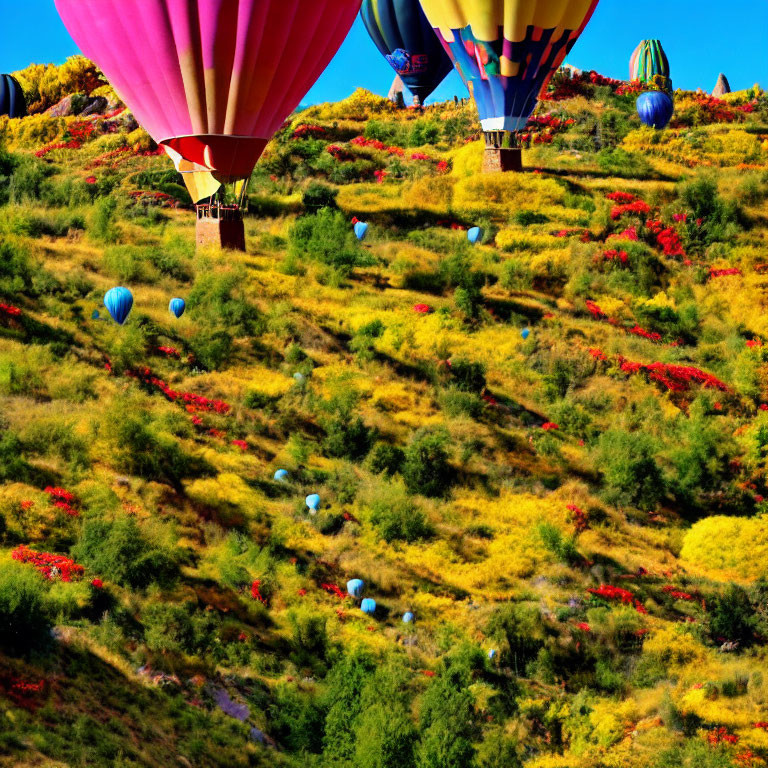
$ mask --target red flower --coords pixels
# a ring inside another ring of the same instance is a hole
[[[92,185],[97,183],[97,179],[93,176],[90,176],[85,179],[85,183]]]
[[[559,425],[556,424],[552,422],[545,422],[542,426],[541,428],[545,431],[555,431],[560,429]]]
[[[85,568],[65,556],[33,551],[24,545],[20,545],[11,554],[12,559],[31,565],[48,579],[52,580],[58,576],[65,582],[72,582],[73,577],[82,577]]]
[[[432,312],[432,308],[429,305],[421,303],[423,304],[418,304],[414,305],[413,309],[416,313],[421,314],[428,314]]]
[[[104,585],[102,580],[98,578],[94,578],[91,582],[91,585],[96,589],[102,589]]]
[[[246,451],[250,448],[247,442],[243,440],[232,440],[231,443],[234,446],[239,448],[243,451]]]
[[[431,670],[423,670],[422,669],[421,674],[429,678],[431,678],[435,677],[435,672]]]
[[[321,586],[322,589],[334,595],[341,600],[345,600],[347,596],[336,584],[326,583],[322,583]]]
[[[251,595],[253,599],[258,601],[265,605],[267,604],[267,602],[260,592],[260,580],[253,580],[251,587]]]
[[[634,202],[615,206],[611,209],[611,217],[613,220],[617,220],[623,216],[629,214],[643,216],[649,214],[651,210],[650,206],[645,201],[639,200],[635,200]]]
[[[588,633],[592,631],[589,624],[587,623],[581,622],[576,625],[578,629]]]
[[[302,597],[306,596],[307,592],[307,590],[303,588],[302,588],[298,590],[297,594]]]

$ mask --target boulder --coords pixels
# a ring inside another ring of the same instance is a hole
[[[80,111],[80,115],[85,116],[103,114],[107,111],[108,104],[108,100],[102,96],[96,97],[89,97],[86,106]]]
[[[404,95],[405,85],[399,75],[397,75],[394,80],[388,94],[388,99],[394,103],[400,108],[405,107],[405,102]]]
[[[720,98],[726,94],[731,93],[731,88],[727,78],[724,74],[721,73],[718,78],[716,85],[711,95],[716,98]]]
[[[77,115],[82,106],[85,98],[83,94],[73,94],[65,97],[55,105],[46,110],[45,114],[51,117],[65,117]]]

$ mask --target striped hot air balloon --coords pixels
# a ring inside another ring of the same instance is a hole
[[[633,53],[630,60],[630,79],[646,83],[651,82],[653,78],[659,76],[669,81],[671,76],[669,61],[659,39],[642,40]]]
[[[420,0],[426,15],[475,99],[489,150],[507,148],[513,141],[512,135],[524,129],[536,106],[540,94],[573,47],[592,16],[599,0],[449,0]]]
[[[214,196],[223,184],[232,183],[243,200],[246,181],[269,140],[289,116],[329,63],[346,36],[359,9],[361,0],[54,0],[60,16],[84,54],[95,61],[150,136],[164,148],[182,174],[195,203]],[[198,209],[198,243],[201,243],[200,219],[217,217],[239,222],[239,232],[243,232],[239,207],[224,215],[219,204],[214,212],[212,208]],[[226,232],[234,247],[244,248],[244,236]],[[218,227],[223,239],[226,228]]]

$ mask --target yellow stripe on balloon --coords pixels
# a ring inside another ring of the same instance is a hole
[[[532,26],[548,30],[555,29],[554,38],[559,38],[567,30],[579,30],[594,0],[421,0],[423,9],[433,27],[438,28],[446,42],[453,42],[452,30],[471,26],[473,35],[479,40],[490,42],[498,40],[500,27],[504,28],[504,38],[519,43],[526,38],[528,27]]]

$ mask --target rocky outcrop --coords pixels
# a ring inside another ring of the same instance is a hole
[[[88,116],[98,114],[102,114],[108,110],[108,100],[102,96],[98,96],[90,97],[81,93],[69,95],[65,97],[55,105],[46,110],[45,114],[52,117]]]
[[[726,94],[731,93],[731,88],[727,78],[724,74],[721,73],[718,78],[717,83],[711,95],[716,98],[720,98]]]

